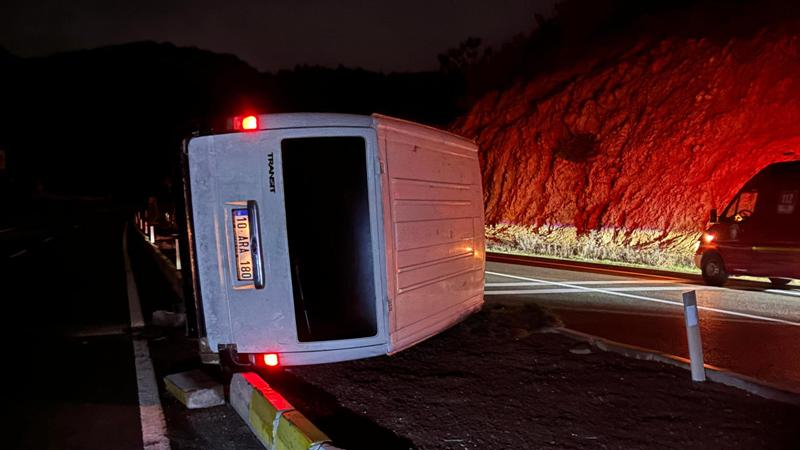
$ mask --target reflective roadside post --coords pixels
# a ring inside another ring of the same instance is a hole
[[[706,380],[704,365],[702,345],[699,323],[696,295],[696,291],[690,291],[682,294],[684,307],[684,313],[689,351],[691,372],[692,380],[696,382],[702,382]]]
[[[151,244],[155,244],[156,243],[154,227],[153,225],[150,225],[149,230],[149,239]]]
[[[177,270],[181,270],[181,262],[180,253],[179,242],[179,238],[176,237],[175,240],[176,263],[176,268]]]

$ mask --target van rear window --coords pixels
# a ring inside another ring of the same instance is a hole
[[[302,342],[350,339],[374,336],[377,332],[376,298],[370,214],[366,143],[362,137],[311,137],[286,139],[281,142],[284,189],[290,262],[298,340]]]

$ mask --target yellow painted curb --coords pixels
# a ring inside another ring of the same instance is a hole
[[[329,438],[298,411],[284,398],[255,373],[236,373],[231,383],[231,404],[247,424],[261,443],[269,450],[306,450],[320,448],[322,444],[330,442]]]
[[[251,429],[261,441],[265,444],[267,448],[274,448],[274,426],[278,413],[277,409],[273,406],[260,394],[258,390],[253,390],[249,411],[249,423]]]
[[[277,429],[275,446],[274,450],[307,450],[316,444],[320,444],[330,439],[323,433],[298,411],[289,411],[280,416]]]

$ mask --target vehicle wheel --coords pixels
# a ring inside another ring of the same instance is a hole
[[[785,286],[791,282],[791,279],[785,278],[771,278],[773,277],[769,278],[773,286],[777,287],[781,287]]]
[[[716,286],[721,286],[726,282],[728,275],[724,268],[724,264],[720,256],[712,253],[704,256],[701,264],[702,268],[702,276],[706,284]]]

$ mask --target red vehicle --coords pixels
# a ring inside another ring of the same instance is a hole
[[[787,285],[793,279],[800,279],[800,164],[800,160],[769,165],[747,182],[718,217],[715,209],[711,211],[711,225],[701,237],[695,260],[706,283],[712,285],[723,285],[730,275],[744,275],[768,277],[775,286]]]

